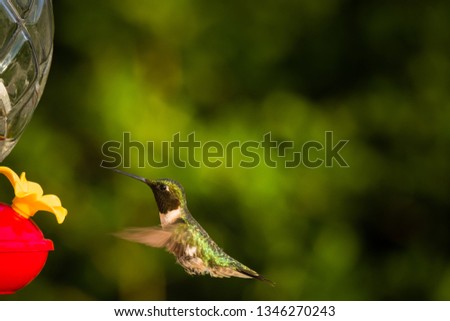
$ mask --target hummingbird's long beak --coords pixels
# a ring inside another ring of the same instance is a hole
[[[110,168],[111,170],[126,176],[128,176],[135,179],[145,183],[148,185],[151,183],[150,181],[143,177],[128,173],[114,168]]]

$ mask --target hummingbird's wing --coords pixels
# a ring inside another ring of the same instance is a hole
[[[172,231],[163,229],[159,225],[154,227],[134,228],[130,228],[120,232],[113,234],[116,236],[123,239],[130,241],[144,244],[148,246],[159,248],[165,247],[172,235]]]

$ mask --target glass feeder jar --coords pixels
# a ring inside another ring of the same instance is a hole
[[[19,139],[25,127],[29,122],[42,94],[47,78],[52,59],[54,26],[51,0],[0,0],[0,163],[8,155]]]

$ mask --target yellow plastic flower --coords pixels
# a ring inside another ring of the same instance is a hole
[[[14,188],[15,196],[12,203],[12,209],[16,211],[19,214],[26,218],[33,216],[36,212],[41,210],[50,212],[54,214],[59,224],[63,222],[68,210],[62,207],[60,199],[55,195],[50,194],[44,195],[41,187],[38,183],[27,181],[23,171],[20,177],[12,170],[8,167],[0,166],[0,173],[6,176]]]

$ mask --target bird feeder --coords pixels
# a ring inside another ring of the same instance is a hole
[[[14,188],[15,196],[11,205],[0,203],[0,294],[12,294],[30,283],[40,272],[43,268],[47,260],[48,252],[54,250],[53,242],[49,239],[45,239],[41,231],[31,218],[38,211],[47,211],[55,214],[57,220],[60,224],[64,221],[67,211],[61,204],[60,199],[55,195],[48,194],[44,195],[41,186],[34,182],[27,181],[24,173],[19,177],[16,173],[7,167],[0,166],[0,173],[6,176]]]

